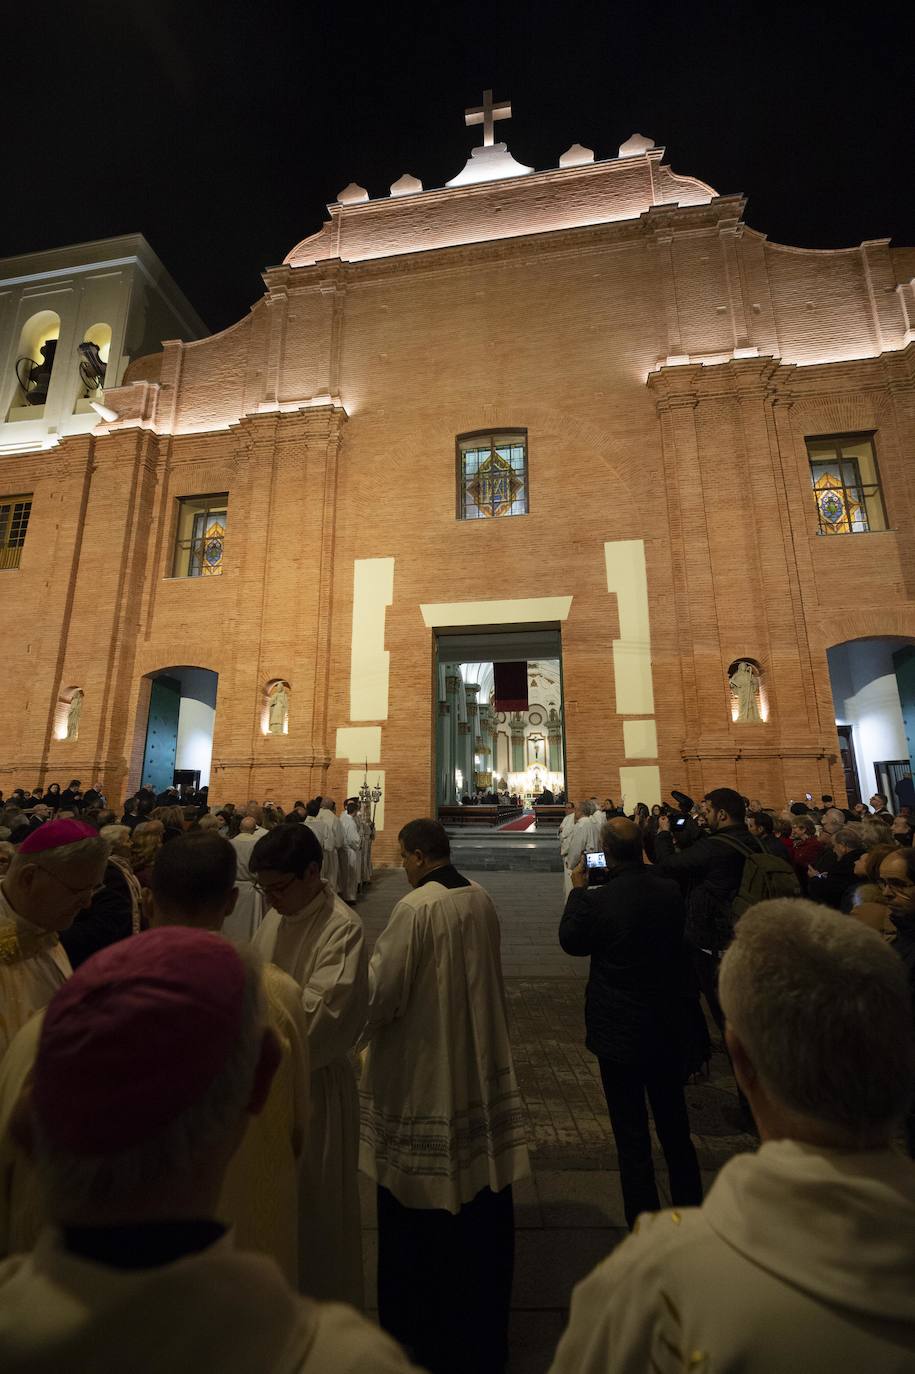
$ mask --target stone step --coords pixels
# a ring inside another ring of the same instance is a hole
[[[472,836],[452,832],[450,836],[452,857],[458,869],[474,869],[484,871],[514,871],[519,872],[542,871],[562,872],[562,867],[556,835],[531,835],[526,832],[502,832],[485,836]]]

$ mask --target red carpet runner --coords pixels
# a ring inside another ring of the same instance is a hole
[[[531,814],[527,814],[506,823],[498,827],[498,831],[524,831],[529,829],[535,825],[535,816]]]

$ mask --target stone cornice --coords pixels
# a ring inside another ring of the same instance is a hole
[[[648,374],[646,384],[655,396],[659,409],[671,409],[681,405],[695,405],[703,401],[727,398],[750,399],[766,395],[777,403],[786,404],[803,397],[846,392],[885,391],[888,385],[893,389],[906,390],[915,385],[915,342],[900,350],[895,350],[872,357],[804,365],[782,362],[777,357],[733,358],[714,364],[691,363],[660,366]]]
[[[731,230],[739,220],[746,202],[742,196],[718,197],[707,204],[687,206],[663,205],[649,207],[637,217],[539,232],[502,239],[488,240],[355,261],[333,258],[297,267],[285,264],[269,269],[263,276],[269,290],[294,294],[345,288],[346,284],[362,286],[403,276],[429,276],[463,271],[480,263],[529,262],[550,258],[572,257],[600,249],[618,250],[636,243],[652,242],[659,232],[674,237],[704,234],[725,227]]]

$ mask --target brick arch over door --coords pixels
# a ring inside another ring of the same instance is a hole
[[[852,612],[843,616],[841,627],[831,628],[821,641],[821,648],[825,650],[854,640],[893,637],[915,638],[915,609],[899,608],[868,608]]]
[[[139,786],[148,724],[150,697],[153,682],[155,678],[180,669],[188,668],[213,673],[219,681],[222,669],[213,665],[195,661],[190,657],[183,660],[177,657],[169,663],[157,664],[143,668],[135,682],[133,725],[127,764],[127,781],[128,795]]]

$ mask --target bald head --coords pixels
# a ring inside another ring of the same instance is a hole
[[[642,841],[640,828],[632,821],[621,817],[609,820],[603,828],[602,839],[608,866],[615,867],[625,863],[642,862]]]
[[[240,824],[239,833],[244,834],[252,834],[257,827],[257,820],[252,816],[248,815],[243,818]]]

